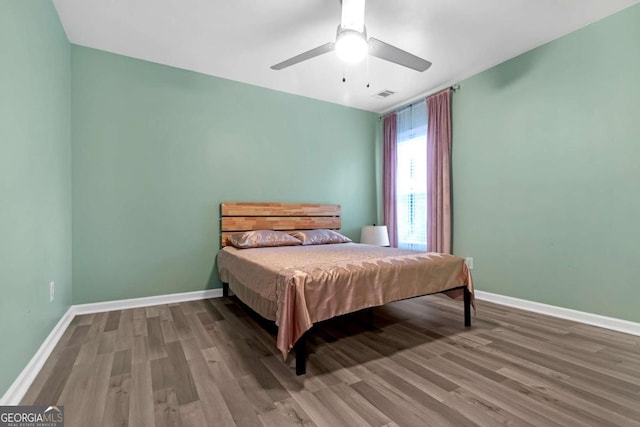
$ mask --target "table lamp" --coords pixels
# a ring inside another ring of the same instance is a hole
[[[373,224],[375,225],[368,225],[363,227],[361,232],[361,236],[360,243],[378,246],[388,246],[390,245],[387,226]]]

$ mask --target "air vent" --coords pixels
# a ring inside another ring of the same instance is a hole
[[[396,92],[386,89],[376,94],[376,96],[381,98],[385,98],[394,94]]]

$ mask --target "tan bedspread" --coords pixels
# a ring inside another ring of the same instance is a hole
[[[473,296],[473,286],[471,276],[462,258],[446,254],[418,252],[351,243],[341,244],[249,249],[223,248],[217,256],[218,268],[221,281],[228,284],[239,298],[262,316],[275,321],[278,326],[277,347],[285,357],[295,343],[314,323],[340,315],[402,299],[439,292],[461,286],[466,286]],[[462,297],[462,290],[453,291],[450,296],[457,298]]]

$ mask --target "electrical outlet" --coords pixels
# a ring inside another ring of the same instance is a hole
[[[465,263],[470,270],[474,269],[473,268],[473,258],[471,257],[466,257],[465,259]]]
[[[55,282],[53,281],[51,281],[49,287],[49,294],[50,302],[53,302],[55,297]]]

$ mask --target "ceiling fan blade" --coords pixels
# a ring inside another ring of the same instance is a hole
[[[388,61],[422,72],[429,68],[432,64],[428,61],[423,59],[403,50],[374,38],[369,38],[369,54],[384,60]]]
[[[315,57],[329,52],[335,49],[334,48],[335,42],[330,42],[295,56],[277,64],[270,67],[271,69],[276,70],[280,70],[304,61]]]

